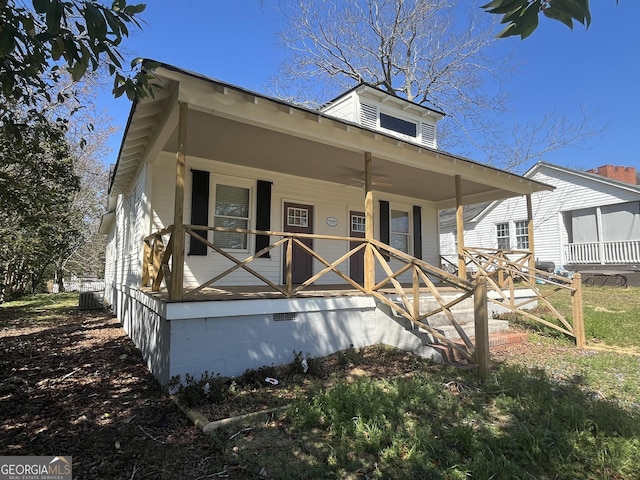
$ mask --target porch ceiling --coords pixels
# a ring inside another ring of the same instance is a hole
[[[188,126],[187,155],[208,159],[213,159],[234,164],[336,183],[357,188],[363,188],[364,172],[364,153],[276,131],[192,110],[189,114]],[[405,165],[377,155],[373,149],[372,156],[374,187],[375,191],[423,199],[442,205],[455,206],[455,171],[443,173],[424,167]],[[507,184],[518,177],[502,172],[505,188],[496,187],[468,178],[462,177],[463,198],[469,203],[475,203],[474,199],[486,201],[518,195]],[[391,141],[401,157],[409,154],[418,155],[416,148],[394,139]],[[164,151],[176,153],[177,130],[173,131],[164,147]],[[473,169],[486,174],[489,168],[471,163]],[[531,187],[528,180],[522,182],[516,180],[521,188]]]
[[[455,206],[455,176],[460,174],[462,181],[463,204],[472,204],[552,189],[547,185],[440,151],[414,145],[380,133],[309,110],[173,68],[168,70],[160,67],[156,72],[166,87],[154,99],[145,99],[133,106],[111,188],[111,193],[119,193],[127,188],[142,161],[152,161],[160,150],[176,153],[177,147],[177,100],[189,103],[187,143],[187,155],[341,184],[356,188],[362,186],[365,152],[371,152],[375,191],[423,199],[436,203],[439,209]]]

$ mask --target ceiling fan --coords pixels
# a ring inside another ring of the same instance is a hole
[[[351,183],[347,186],[364,186],[364,172],[356,169],[346,167],[349,172]],[[372,175],[372,185],[385,188],[393,187],[393,183],[386,181],[388,177],[385,175]]]
[[[392,183],[383,181],[388,177],[382,176],[373,176],[372,181],[372,186],[387,187],[392,187],[393,185]],[[350,180],[355,183],[350,184],[353,186],[364,186],[364,180],[360,178],[351,177]]]

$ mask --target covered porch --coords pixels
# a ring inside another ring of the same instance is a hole
[[[361,298],[368,306],[355,303],[346,310],[381,306],[393,316],[407,320],[411,328],[422,329],[482,368],[488,370],[488,301],[513,311],[526,308],[532,301],[520,304],[514,294],[516,288],[507,278],[526,277],[535,286],[532,225],[530,236],[531,255],[517,265],[486,259],[483,276],[467,276],[464,237],[460,234],[457,276],[439,268],[437,210],[456,207],[459,232],[463,232],[462,212],[465,205],[522,195],[550,189],[547,185],[434,149],[408,142],[363,126],[164,65],[154,70],[164,88],[153,98],[142,99],[133,107],[111,185],[111,194],[133,195],[145,214],[140,221],[143,242],[128,236],[132,252],[141,252],[132,272],[138,283],[117,285],[123,300],[135,297],[158,317],[157,334],[165,338],[163,315],[170,310],[184,316],[197,307],[198,330],[224,301],[226,311],[241,303],[250,310],[271,308],[265,301],[286,301],[297,309],[309,307],[311,299],[328,299]],[[248,194],[247,215],[218,215],[218,188],[210,201],[213,211],[195,216],[196,180],[193,171],[210,170],[212,177],[229,179],[226,184]],[[474,340],[462,330],[453,308],[469,298],[473,305],[475,331]],[[437,316],[443,317],[459,333],[463,343],[449,341],[429,320]],[[563,317],[557,327],[580,339],[580,316],[574,312],[574,327]],[[487,296],[487,285],[508,292],[493,297]],[[424,292],[435,298],[435,304],[420,302]],[[289,226],[310,226],[309,234]],[[276,314],[290,311],[279,306]]]

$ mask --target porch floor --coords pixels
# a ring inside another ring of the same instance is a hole
[[[150,287],[140,288],[143,292],[166,303],[181,302],[222,301],[236,300],[269,299],[279,299],[286,298],[283,294],[264,285],[255,285],[251,286],[228,286],[208,287],[188,296],[188,290],[186,290],[186,297],[182,300],[170,300],[167,288],[162,288],[157,292],[153,292]],[[328,284],[326,285],[312,285],[297,293],[295,298],[327,298],[349,296],[363,296],[367,294],[343,284]],[[440,292],[455,292],[455,288],[446,285],[436,286]],[[380,289],[377,291],[387,294],[395,294],[395,289],[390,288],[386,289]],[[428,288],[421,288],[420,293],[429,293]],[[402,285],[411,290],[411,284]]]

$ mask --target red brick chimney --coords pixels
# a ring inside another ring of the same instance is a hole
[[[593,173],[613,179],[619,181],[631,184],[636,186],[636,171],[635,167],[628,167],[608,165],[604,165],[594,169],[587,170],[588,173]]]

